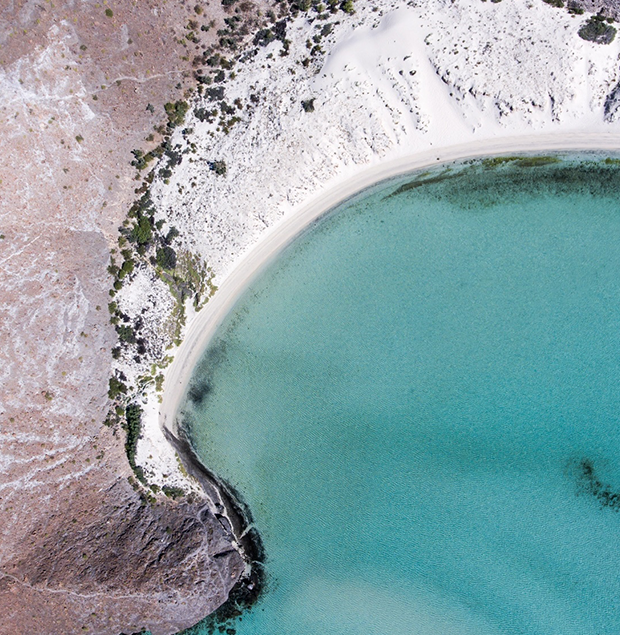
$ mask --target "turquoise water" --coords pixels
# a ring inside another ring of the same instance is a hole
[[[617,635],[620,631],[620,396],[620,174],[616,164],[564,158],[561,163],[522,161],[465,164],[384,184],[348,202],[307,231],[250,287],[216,335],[194,375],[193,385],[209,386],[203,401],[187,399],[184,408],[196,449],[207,465],[234,485],[249,503],[266,549],[267,590],[257,605],[240,620],[225,625],[240,635]],[[193,632],[209,633],[207,622]]]

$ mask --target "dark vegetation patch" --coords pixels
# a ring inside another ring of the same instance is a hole
[[[602,482],[597,476],[592,462],[588,459],[582,459],[579,463],[577,468],[578,490],[578,494],[584,494],[593,497],[599,504],[602,509],[609,509],[616,512],[620,511],[620,489],[615,489],[609,484]]]
[[[302,108],[305,112],[309,113],[315,111],[315,107],[314,104],[315,100],[313,97],[312,99],[304,100],[301,102]]]
[[[156,259],[157,265],[166,270],[173,270],[176,266],[177,258],[175,250],[167,245],[157,249],[156,254]]]
[[[616,28],[611,25],[608,20],[612,21],[612,18],[607,19],[601,15],[595,15],[590,17],[584,25],[579,29],[578,34],[583,40],[589,41],[600,44],[609,44],[615,39],[616,33]]]
[[[169,102],[163,106],[168,117],[168,128],[172,129],[182,124],[189,109],[189,105],[187,101],[179,100],[173,103]]]
[[[225,161],[221,160],[215,160],[217,161],[212,161],[208,163],[210,170],[221,176],[225,176],[227,171],[227,167]]]
[[[553,164],[560,162],[560,158],[556,156],[510,156],[506,157],[492,157],[481,161],[482,165],[486,168],[493,168],[508,164],[512,164],[518,167],[527,168]]]
[[[397,190],[390,194],[387,198],[395,197],[414,189],[424,186],[443,182],[448,179],[452,178],[457,175],[449,168],[447,168],[437,175],[429,176],[429,172],[423,173],[416,178],[400,186]]]
[[[185,490],[182,488],[174,486],[163,486],[162,491],[166,496],[175,500],[184,497],[186,494]]]
[[[138,440],[141,434],[141,425],[142,409],[138,404],[132,403],[127,406],[125,412],[125,421],[123,427],[126,433],[126,441],[125,445],[127,457],[132,468],[136,471],[135,457]]]
[[[205,380],[198,381],[193,381],[188,391],[188,397],[192,403],[196,406],[201,406],[204,400],[209,393],[211,389],[209,383]]]
[[[479,166],[490,170],[508,165],[525,169],[557,164],[561,162],[560,156],[547,155],[545,156],[504,156],[487,158],[480,161],[474,161],[470,162],[474,170]],[[423,186],[438,184],[463,175],[463,173],[469,169],[466,165],[460,169],[448,167],[437,173],[426,171],[415,178],[402,185],[387,197],[397,196],[411,190],[414,190]]]
[[[396,187],[386,198],[414,193],[419,187],[428,186],[423,195],[449,201],[463,211],[473,210],[479,213],[517,196],[543,194],[551,196],[573,194],[616,198],[620,180],[620,166],[615,159],[594,158],[590,160],[570,161],[561,155],[537,157],[495,157],[488,160],[471,160],[458,163],[445,168],[425,172]]]

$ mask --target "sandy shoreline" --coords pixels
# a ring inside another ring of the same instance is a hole
[[[365,169],[356,175],[338,179],[322,192],[285,217],[262,236],[237,262],[210,301],[189,325],[184,339],[166,375],[163,397],[159,412],[160,426],[177,434],[175,418],[193,369],[220,324],[252,280],[289,244],[311,223],[348,198],[382,181],[428,167],[463,159],[514,153],[539,153],[563,151],[620,151],[620,133],[581,132],[559,133],[489,139],[416,153],[387,161]]]

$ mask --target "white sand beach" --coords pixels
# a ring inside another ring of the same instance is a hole
[[[293,212],[263,234],[260,240],[238,261],[212,299],[193,319],[166,375],[166,388],[160,408],[160,423],[174,431],[175,417],[195,365],[224,318],[253,279],[292,241],[311,223],[350,197],[382,181],[436,165],[464,159],[525,153],[543,154],[547,152],[596,150],[613,152],[620,150],[620,133],[606,134],[571,133],[556,135],[552,134],[496,139],[428,151],[375,166],[337,184]]]
[[[346,198],[382,180],[428,166],[470,157],[569,150],[620,151],[620,124],[617,120],[620,40],[606,46],[584,41],[576,34],[584,19],[539,1],[520,0],[498,3],[434,0],[420,4],[381,0],[373,5],[358,1],[355,16],[340,16],[320,43],[326,53],[303,65],[311,40],[325,25],[301,16],[288,25],[291,55],[280,56],[280,41],[262,48],[255,57],[237,65],[234,77],[225,83],[225,100],[245,104],[236,125],[224,131],[213,121],[202,121],[192,113],[187,120],[193,131],[187,139],[177,132],[172,139],[187,156],[168,179],[156,178],[151,190],[158,218],[182,232],[177,246],[199,256],[212,269],[218,290],[199,314],[188,303],[182,346],[170,350],[175,360],[166,370],[162,402],[153,388],[143,391],[143,438],[139,441],[137,460],[154,482],[188,485],[179,471],[175,454],[163,437],[162,425],[174,430],[174,418],[192,369],[212,334],[253,276],[307,225]],[[131,316],[139,307],[153,343],[166,329],[170,299],[165,283],[143,270],[117,296],[120,308]],[[148,371],[148,360],[139,366],[128,359],[118,361],[118,368],[133,382]],[[225,161],[226,176],[209,171],[209,161]],[[312,99],[314,111],[306,112],[301,103]],[[205,98],[200,106],[208,109],[218,104]],[[160,337],[162,351],[170,341]]]

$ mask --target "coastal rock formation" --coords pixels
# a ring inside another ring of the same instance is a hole
[[[216,517],[197,484],[189,497],[176,501],[160,493],[147,498],[137,489],[125,453],[123,431],[103,426],[109,408],[108,391],[113,347],[118,340],[107,309],[111,279],[106,271],[117,232],[136,193],[131,150],[156,144],[161,135],[152,128],[165,121],[164,102],[181,98],[194,81],[189,53],[216,39],[215,28],[200,32],[201,43],[186,40],[188,22],[220,24],[226,14],[221,6],[204,11],[199,3],[118,1],[103,4],[70,0],[51,3],[17,0],[0,6],[0,297],[0,463],[0,519],[0,634],[30,633],[67,635],[86,632],[114,635],[149,627],[154,635],[164,635],[192,625],[223,602],[245,567],[238,552],[232,548],[232,533]],[[169,471],[170,486],[178,485],[180,474],[173,451],[174,469]]]

